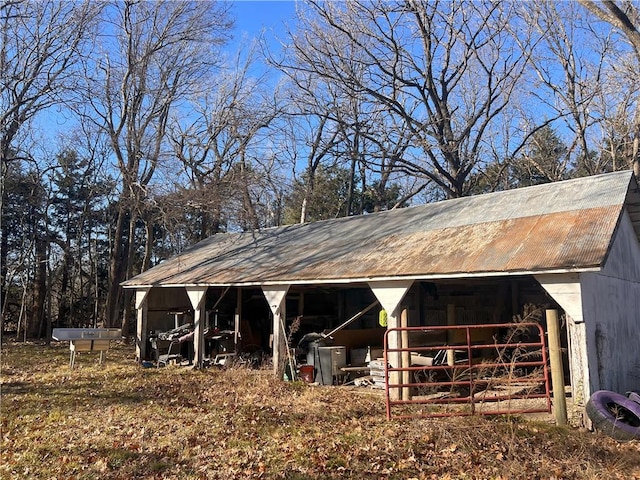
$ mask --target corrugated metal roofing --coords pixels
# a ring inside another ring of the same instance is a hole
[[[446,201],[436,203],[367,215],[233,234],[217,234],[174,257],[124,283],[125,287],[149,286],[270,284],[275,283],[321,283],[359,281],[394,278],[430,278],[471,275],[587,270],[600,268],[605,260],[623,208],[627,208],[640,239],[640,194],[630,171],[626,171]]]

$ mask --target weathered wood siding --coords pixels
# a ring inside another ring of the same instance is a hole
[[[623,214],[608,257],[602,271],[594,273],[582,273],[580,277],[583,307],[583,316],[587,329],[587,345],[591,375],[591,390],[605,389],[623,393],[628,390],[640,388],[640,244],[626,210]]]

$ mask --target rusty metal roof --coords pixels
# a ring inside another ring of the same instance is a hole
[[[452,200],[366,215],[267,229],[245,233],[217,234],[195,245],[181,254],[125,282],[124,287],[159,286],[230,285],[338,283],[399,278],[430,278],[594,270],[603,267],[623,209],[628,212],[640,241],[640,193],[631,171],[620,172]]]

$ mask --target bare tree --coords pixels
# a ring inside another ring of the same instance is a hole
[[[123,304],[121,282],[133,275],[134,255],[140,238],[136,235],[137,221],[141,218],[144,202],[148,195],[148,188],[165,152],[167,125],[171,113],[202,77],[211,73],[215,65],[216,53],[215,48],[223,42],[230,27],[225,6],[212,2],[142,2],[129,1],[108,6],[103,12],[104,30],[101,44],[86,69],[87,87],[77,105],[82,113],[109,136],[116,167],[120,175],[121,186],[114,226],[109,269],[109,290],[107,300],[107,322],[111,325],[116,324]],[[123,333],[127,334],[127,311],[122,320]],[[147,241],[143,233],[142,244]]]
[[[27,128],[36,117],[64,100],[65,94],[75,88],[79,61],[83,53],[91,30],[93,17],[101,8],[99,4],[87,1],[81,2],[60,2],[55,0],[38,2],[16,0],[0,2],[0,145],[1,195],[0,205],[3,227],[5,223],[5,206],[8,196],[6,181],[9,173],[9,162],[35,161],[34,156],[20,141],[27,133]],[[33,260],[38,267],[33,278],[37,308],[34,315],[41,317],[44,302],[46,273],[42,270],[46,265],[46,239],[42,231],[35,244],[37,255]],[[8,284],[8,232],[4,227],[1,231],[0,254],[1,286],[0,298],[5,300]]]
[[[292,40],[288,57],[296,61],[281,62],[285,68],[308,72],[336,85],[351,96],[366,99],[374,108],[397,118],[396,124],[408,129],[412,136],[412,146],[405,153],[420,151],[419,155],[404,155],[397,159],[397,167],[412,175],[419,176],[439,186],[450,198],[467,194],[466,181],[484,153],[486,134],[491,125],[499,121],[510,101],[527,61],[506,28],[512,14],[509,5],[485,2],[418,2],[351,1],[343,3],[309,1],[308,9],[301,14],[301,26]]]
[[[14,142],[21,128],[46,109],[62,101],[64,92],[73,89],[77,83],[77,66],[92,24],[92,20],[99,10],[99,4],[92,2],[74,2],[17,0],[3,2],[0,6],[0,95],[0,158],[3,163],[10,160],[28,157]]]
[[[560,123],[556,122],[564,134],[566,144],[562,158],[552,155],[551,161],[529,166],[551,182],[572,175],[601,173],[606,169],[601,156],[594,155],[599,142],[602,117],[597,114],[606,68],[606,58],[613,50],[610,35],[597,33],[588,20],[588,15],[578,4],[567,2],[542,1],[535,4],[521,4],[521,13],[524,21],[535,28],[536,33],[530,45],[522,45],[523,50],[529,52],[532,68],[535,73],[530,94],[549,114],[563,122],[566,128],[562,128]],[[541,132],[533,141],[532,149],[539,148],[538,142],[545,135]],[[552,166],[555,171],[541,172],[542,165]]]
[[[268,85],[265,75],[252,76],[256,52],[252,48],[245,54],[238,53],[235,60],[199,89],[198,93],[192,99],[193,110],[183,118],[175,118],[171,126],[171,142],[174,153],[188,181],[186,189],[178,186],[178,195],[192,214],[199,231],[193,231],[192,241],[197,241],[229,228],[254,229],[262,226],[256,203],[256,188],[262,178],[267,177],[270,168],[267,162],[256,161],[267,156],[258,146],[271,141],[271,124],[279,115],[278,92]]]
[[[294,180],[304,182],[304,194],[300,196],[299,216],[301,224],[307,221],[307,212],[310,200],[314,198],[316,172],[320,169],[330,170],[339,165],[349,171],[349,182],[343,210],[346,215],[359,214],[368,208],[379,210],[387,193],[398,159],[402,158],[410,143],[410,134],[407,128],[396,124],[397,119],[369,101],[366,96],[349,90],[343,85],[309,71],[306,63],[298,64],[292,68],[290,58],[279,59],[270,53],[270,62],[287,76],[288,83],[286,112],[291,131],[288,151],[292,153]],[[359,51],[352,45],[343,49],[357,56]],[[304,165],[300,178],[295,179],[299,165]],[[411,197],[416,191],[406,193],[406,198]],[[367,202],[363,193],[367,191]]]
[[[640,20],[640,12],[634,2],[618,2],[611,0],[600,1],[584,0],[579,0],[580,4],[596,17],[612,26],[618,31],[631,47],[633,60],[633,67],[624,69],[631,75],[635,85],[640,69],[640,31],[638,27]],[[632,100],[635,108],[628,123],[631,127],[628,137],[631,143],[630,148],[626,149],[629,156],[629,164],[633,170],[636,177],[640,178],[640,102],[637,97]],[[629,63],[623,60],[621,64]]]
[[[302,165],[302,175],[305,181],[305,187],[299,207],[299,222],[304,223],[308,221],[308,213],[309,203],[314,194],[316,174],[321,167],[331,165],[335,163],[334,151],[340,141],[341,131],[336,119],[335,104],[325,90],[324,86],[317,82],[315,78],[293,72],[287,91],[286,118],[286,151],[290,157],[293,179],[294,183],[298,174],[299,165]]]

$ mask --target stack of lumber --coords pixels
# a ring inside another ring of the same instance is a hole
[[[384,358],[377,358],[369,361],[370,377],[374,388],[385,388],[385,369]]]

